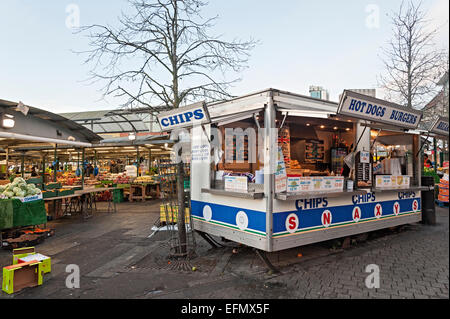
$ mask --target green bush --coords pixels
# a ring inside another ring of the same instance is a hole
[[[422,172],[422,176],[430,176],[434,177],[435,183],[436,184],[438,184],[440,182],[440,178],[434,170],[435,169],[429,168],[424,168],[424,170]]]

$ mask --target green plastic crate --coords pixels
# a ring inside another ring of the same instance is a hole
[[[62,190],[57,190],[57,196],[65,196],[72,195],[74,194],[74,190],[70,189],[71,190],[67,190],[61,191]]]
[[[117,189],[113,190],[113,202],[116,203],[120,203],[124,201],[123,190],[124,189]]]
[[[56,197],[57,195],[57,190],[48,190],[50,191],[46,191],[42,192],[42,194],[43,198],[47,198]]]
[[[29,184],[42,184],[43,182],[43,181],[42,177],[33,177],[35,178],[30,178],[26,180],[26,183]]]
[[[62,187],[61,183],[47,183],[49,184],[45,184],[44,189],[45,187],[45,191],[46,190],[58,189]]]

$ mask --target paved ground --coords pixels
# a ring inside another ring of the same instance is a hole
[[[438,298],[449,298],[449,235],[448,208],[437,208],[437,226],[427,226],[420,224],[409,225],[399,229],[371,233],[367,240],[353,240],[350,247],[342,249],[338,240],[302,247],[268,255],[270,259],[281,270],[281,274],[271,274],[251,249],[224,242],[225,247],[213,250],[202,238],[196,236],[197,256],[189,263],[198,270],[186,272],[171,270],[179,265],[166,257],[170,248],[169,233],[162,231],[147,239],[152,232],[151,227],[159,217],[159,203],[121,203],[117,214],[99,213],[85,223],[77,216],[51,223],[56,229],[56,235],[36,247],[37,251],[52,257],[52,272],[44,277],[44,285],[26,289],[13,295],[0,292],[0,298],[230,298]],[[79,289],[68,289],[65,284],[68,274],[65,267],[70,264],[79,265],[81,277]],[[380,272],[380,288],[368,289],[364,283],[369,273],[365,273],[366,265],[377,264]],[[11,252],[0,249],[0,266],[11,264]]]

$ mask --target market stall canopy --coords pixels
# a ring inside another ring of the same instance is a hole
[[[417,128],[422,118],[422,112],[418,110],[404,107],[394,103],[358,93],[351,91],[345,90],[341,97],[337,113],[340,114],[368,121],[372,123],[379,123],[385,126],[405,130]]]
[[[99,142],[102,138],[88,129],[60,115],[56,114],[37,108],[25,105],[22,103],[0,100],[0,110],[2,114],[2,120],[0,128],[0,144],[3,148],[14,146],[20,146],[51,145],[55,144],[62,145],[70,145],[74,146],[87,147],[94,143]]]
[[[97,134],[101,134],[139,132],[148,132],[161,131],[156,120],[152,115],[152,110],[145,108],[130,109],[132,110],[126,109],[91,111],[82,112],[62,113],[60,115],[77,123]]]

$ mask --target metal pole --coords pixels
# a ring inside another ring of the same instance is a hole
[[[437,172],[437,146],[436,142],[437,144],[437,140],[434,136],[433,140],[434,154],[434,171]]]
[[[277,132],[273,130],[276,128],[275,120],[276,116],[273,98],[273,92],[269,90],[268,102],[265,108],[264,124],[265,130],[264,142],[265,146],[264,159],[265,172],[264,179],[264,191],[266,199],[266,229],[267,251],[273,251],[273,243],[272,239],[273,229],[273,209],[274,187],[275,183],[273,166],[274,168],[277,160],[278,150],[274,148],[278,146],[278,144],[272,142],[279,136],[272,136]]]
[[[59,165],[59,163],[57,159],[57,144],[55,144],[54,153],[54,173],[53,182],[56,182],[57,180],[57,169]]]
[[[6,179],[8,179],[9,175],[9,168],[8,170],[9,166],[8,164],[9,160],[9,149],[10,148],[6,147]]]
[[[26,153],[22,152],[21,161],[21,177],[24,178],[24,166],[25,154]]]
[[[85,148],[83,148],[82,151],[82,158],[81,169],[82,185],[83,190],[84,188],[84,179],[85,175],[84,177],[85,172],[84,168],[85,156]]]
[[[46,157],[44,153],[42,153],[42,183],[45,183],[45,157]]]
[[[148,155],[148,162],[149,160],[148,164],[148,168],[150,174],[151,166],[151,151],[149,148]]]
[[[137,162],[136,160],[137,172],[137,176],[140,176],[139,171],[140,165],[140,161],[139,146],[136,146],[137,156],[136,154]]]
[[[177,165],[177,171],[178,205],[178,215],[177,222],[179,239],[180,249],[179,253],[183,256],[183,255],[187,254],[187,238],[185,222],[185,205],[184,182],[184,169],[182,160],[180,158],[180,162]]]

